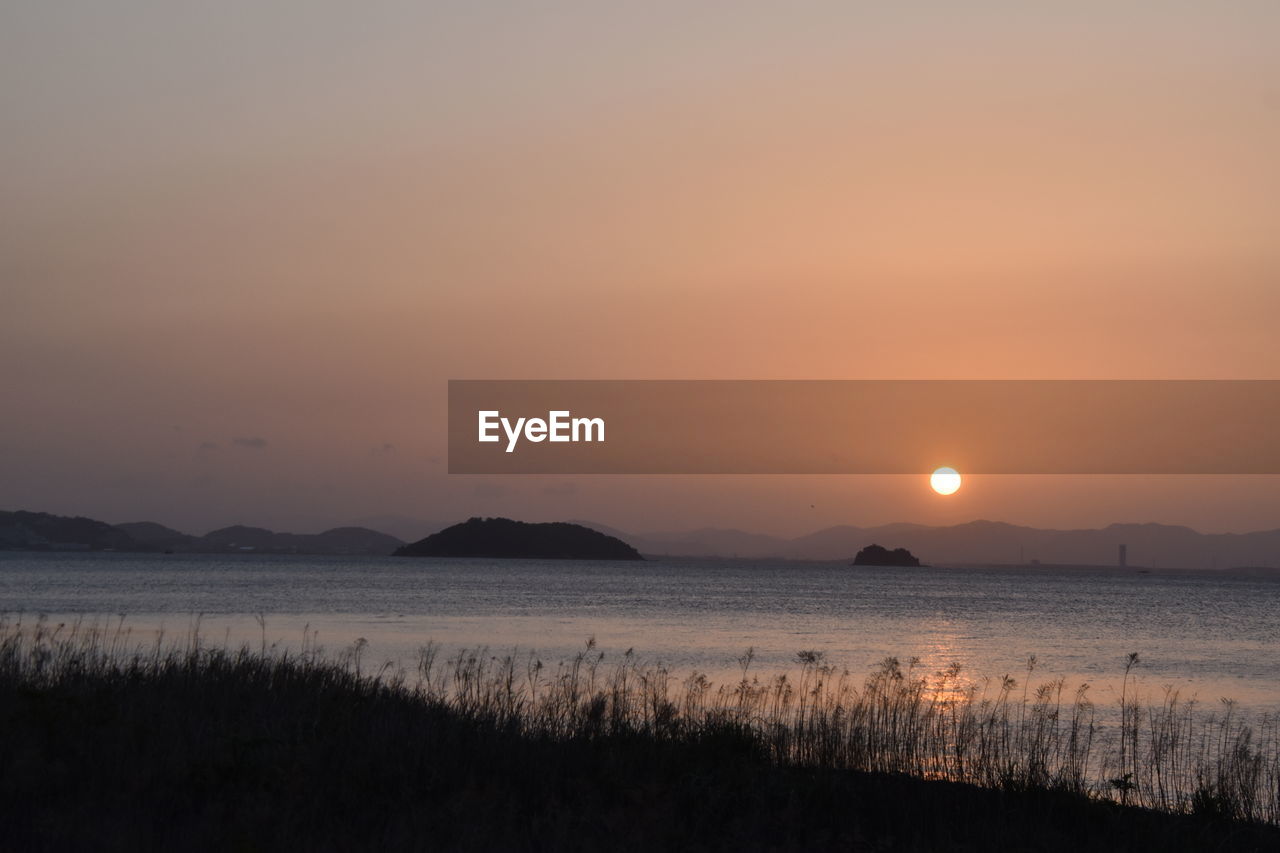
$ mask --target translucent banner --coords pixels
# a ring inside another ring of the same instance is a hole
[[[1280,380],[1031,380],[670,381],[666,380],[454,380],[449,383],[449,471],[460,474],[916,474],[947,465],[966,473],[1012,474],[1280,474]]]

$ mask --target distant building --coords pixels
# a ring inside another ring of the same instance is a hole
[[[1127,545],[1121,543],[1118,547],[1118,565],[1121,567],[1127,567]]]

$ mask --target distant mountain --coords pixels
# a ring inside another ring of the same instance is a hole
[[[317,534],[278,533],[262,528],[237,525],[213,531],[200,538],[196,550],[207,552],[240,552],[354,555],[388,555],[404,544],[402,540],[384,533],[359,527],[336,528]]]
[[[400,538],[378,531],[362,527],[349,526],[330,529],[307,537],[315,553],[350,555],[389,555],[405,544]]]
[[[1117,565],[1119,545],[1126,545],[1128,566],[1173,568],[1280,567],[1280,530],[1233,534],[1203,534],[1183,526],[1156,524],[1115,524],[1099,529],[1054,530],[980,520],[944,527],[899,523],[874,527],[834,526],[792,539],[731,529],[715,528],[635,534],[589,521],[563,523],[619,541],[645,555],[759,559],[846,560],[871,543],[888,542],[907,549],[929,565],[1006,564]],[[362,526],[342,527],[315,534],[278,533],[262,528],[237,525],[195,537],[154,522],[133,522],[114,526],[92,519],[19,511],[0,513],[0,550],[86,550],[387,555],[404,545],[403,539]]]
[[[573,521],[579,524],[631,543],[643,554],[702,557],[738,557],[751,558],[784,557],[789,540],[765,534],[755,534],[735,529],[707,528],[679,532],[631,533],[590,521]]]
[[[705,529],[676,533],[630,534],[590,522],[581,523],[628,540],[646,555],[705,557],[777,558],[807,560],[847,560],[867,545],[888,541],[906,548],[929,564],[1010,564],[1117,565],[1119,545],[1127,545],[1127,564],[1173,568],[1280,567],[1280,530],[1235,534],[1203,534],[1183,526],[1155,524],[1114,524],[1102,529],[1053,530],[982,520],[957,525],[937,527],[902,522],[874,527],[835,526],[790,539],[723,529]]]
[[[181,532],[155,522],[132,522],[115,525],[115,529],[123,531],[136,540],[159,550],[187,551],[194,550],[199,542],[199,538]]]
[[[406,542],[412,542],[450,526],[445,522],[391,514],[383,514],[358,518],[351,521],[351,526],[362,527],[389,534]]]
[[[301,543],[297,535],[285,533],[277,533],[268,529],[242,525],[234,525],[212,531],[199,538],[199,551],[229,551],[244,550],[294,552]]]
[[[84,550],[153,551],[155,547],[134,538],[127,532],[100,521],[81,517],[66,517],[43,513],[22,511],[10,512],[0,511],[0,550]]]
[[[423,557],[470,557],[616,560],[643,560],[635,549],[620,539],[581,525],[563,522],[549,523],[529,523],[503,518],[473,518],[453,526],[395,551],[396,556]]]
[[[1119,545],[1126,545],[1128,565],[1187,568],[1225,568],[1237,566],[1280,566],[1280,530],[1241,534],[1203,534],[1183,526],[1152,524],[1114,524],[1102,529],[1051,530],[987,521],[976,521],[948,527],[898,526],[844,531],[831,537],[818,549],[810,536],[796,556],[831,558],[847,554],[872,541],[891,540],[931,563],[1012,564],[1038,562],[1048,564],[1083,565],[1117,565]]]
[[[405,542],[385,533],[359,527],[341,527],[314,534],[277,533],[266,529],[239,525],[220,529],[200,537],[189,535],[155,522],[133,522],[115,525],[87,518],[18,511],[0,513],[0,550],[108,550],[137,552],[220,553],[243,552],[387,556]]]

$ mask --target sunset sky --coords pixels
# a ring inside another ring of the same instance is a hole
[[[161,522],[197,533],[236,522],[303,531],[389,514],[443,521],[497,513],[530,520],[589,519],[636,531],[725,525],[792,535],[835,523],[953,523],[981,517],[1057,528],[1155,520],[1215,531],[1280,527],[1280,477],[973,477],[950,499],[933,494],[922,477],[450,477],[445,473],[446,381],[451,378],[1280,378],[1280,4],[1267,0],[1028,3],[624,3],[70,2],[7,2],[0,13],[0,508]]]

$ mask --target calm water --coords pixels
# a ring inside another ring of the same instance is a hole
[[[799,650],[823,650],[830,661],[860,674],[887,656],[919,657],[929,673],[958,660],[970,677],[1012,675],[1022,679],[1028,654],[1038,659],[1034,683],[1065,675],[1071,688],[1085,680],[1099,705],[1114,699],[1127,652],[1141,654],[1140,685],[1153,696],[1169,684],[1210,704],[1229,696],[1250,710],[1280,710],[1280,576],[1173,571],[1144,574],[1114,570],[988,569],[853,569],[841,564],[671,560],[633,563],[179,555],[28,554],[0,553],[0,614],[49,614],[55,620],[123,614],[139,639],[162,627],[170,636],[185,633],[198,613],[206,639],[262,642],[255,614],[266,614],[266,642],[297,647],[308,623],[328,651],[338,651],[362,636],[371,643],[365,660],[395,660],[412,667],[421,644],[434,639],[447,649],[483,645],[497,651],[533,651],[548,663],[569,657],[594,636],[607,661],[631,648],[646,661],[665,663],[680,675],[696,670],[717,677],[736,677],[738,656],[753,646],[760,674],[790,669]]]

